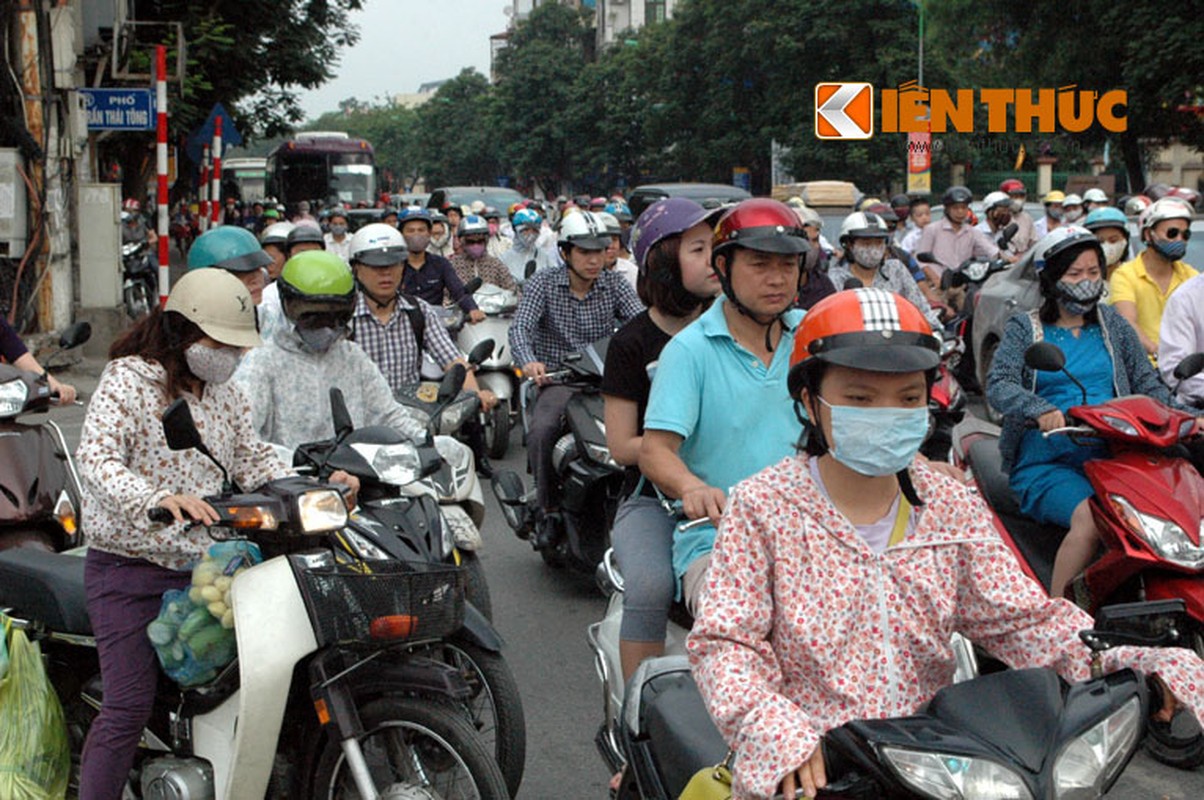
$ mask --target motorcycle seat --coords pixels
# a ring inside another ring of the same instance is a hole
[[[0,607],[13,607],[16,616],[39,621],[53,631],[82,635],[92,635],[91,624],[87,613],[84,580],[85,561],[83,557],[54,553],[32,548],[14,548],[0,552]]]

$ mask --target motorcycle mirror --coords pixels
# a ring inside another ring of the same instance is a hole
[[[179,451],[194,449],[204,455],[218,467],[223,477],[223,494],[232,491],[233,487],[226,469],[210,452],[201,438],[186,400],[181,397],[173,401],[164,412],[161,418],[166,442],[170,450]]]
[[[1036,371],[1054,372],[1063,370],[1065,363],[1065,355],[1056,345],[1043,341],[1035,343],[1027,348],[1024,355],[1025,365]]]
[[[947,291],[954,286],[954,281],[955,275],[960,275],[960,272],[956,273],[952,270],[947,269],[941,274],[940,283],[940,287],[943,291]]]
[[[467,357],[468,362],[474,367],[478,367],[493,354],[495,344],[493,339],[488,338],[479,342],[472,348]]]
[[[68,326],[62,333],[59,340],[59,347],[64,350],[77,347],[87,342],[90,338],[92,330],[90,324],[85,321],[80,321]]]
[[[844,281],[842,288],[844,290],[853,290],[865,287],[861,280],[855,277],[850,277]]]
[[[536,271],[537,267],[537,263],[535,259],[529,259],[525,266],[524,275],[524,279],[529,279]]]
[[[336,440],[341,442],[355,429],[347,407],[343,394],[339,388],[333,386],[329,391],[332,419]]]
[[[446,372],[440,384],[437,397],[440,402],[446,402],[457,396],[462,389],[468,372],[462,363],[455,363]]]
[[[1018,224],[1015,222],[1011,222],[1004,228],[999,237],[996,245],[1002,250],[1006,248],[1018,230]]]
[[[465,292],[470,295],[473,294],[480,289],[483,284],[483,281],[480,276],[476,276],[465,284]]]
[[[1187,356],[1174,368],[1173,375],[1177,380],[1182,381],[1204,371],[1204,352],[1198,352]]]
[[[925,251],[915,254],[915,260],[926,263],[939,263],[932,252]]]

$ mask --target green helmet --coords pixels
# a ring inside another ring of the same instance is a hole
[[[259,241],[249,230],[238,226],[225,225],[210,230],[199,236],[188,251],[188,270],[210,267],[214,267],[237,273],[251,272],[265,267],[272,263],[271,257],[262,251]]]
[[[356,301],[355,282],[349,267],[338,255],[324,250],[313,250],[300,253],[290,258],[285,264],[279,278],[280,294],[285,315],[295,323],[304,314],[334,314],[343,319],[344,323],[349,320]]]

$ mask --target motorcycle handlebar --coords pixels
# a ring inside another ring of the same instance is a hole
[[[170,510],[163,507],[159,506],[148,510],[148,517],[152,522],[168,524],[174,521],[174,516]]]

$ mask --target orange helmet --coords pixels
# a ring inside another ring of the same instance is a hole
[[[779,201],[767,198],[753,198],[742,201],[725,212],[716,225],[713,237],[712,258],[725,250],[738,246],[765,252],[799,254],[805,253],[809,248],[808,241],[800,226],[799,218],[792,208]]]
[[[940,343],[922,312],[914,304],[892,292],[875,287],[841,291],[818,302],[807,312],[795,336],[788,377],[788,389],[795,398],[804,386],[805,376],[810,366],[818,362],[877,372],[902,373],[933,370],[940,364]]]

